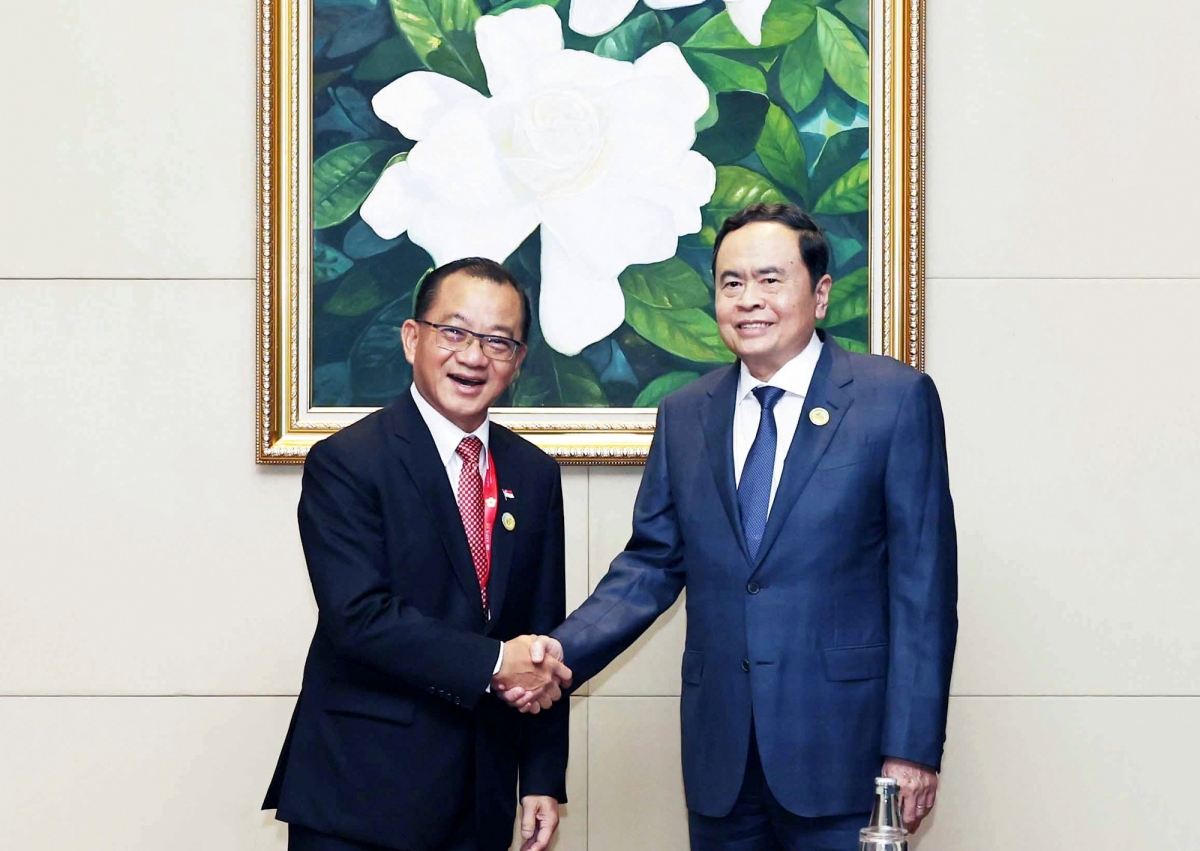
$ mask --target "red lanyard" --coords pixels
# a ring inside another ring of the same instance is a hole
[[[491,562],[493,533],[497,511],[498,497],[498,490],[492,454],[488,450],[486,474],[484,478],[483,496],[484,500],[484,532],[486,560],[489,571]]]

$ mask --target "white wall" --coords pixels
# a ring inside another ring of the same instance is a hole
[[[289,716],[314,613],[293,525],[298,471],[253,465],[254,11],[250,2],[214,0],[202,8],[135,0],[100,5],[44,0],[7,16],[8,48],[0,54],[5,189],[0,210],[0,807],[0,848],[34,851],[282,850],[285,833],[257,809]],[[960,533],[962,623],[941,802],[920,850],[1177,847],[1192,835],[1184,772],[1200,760],[1200,624],[1197,619],[1200,482],[1200,353],[1189,332],[1200,307],[1200,258],[1193,249],[1200,167],[1191,151],[1200,135],[1200,55],[1192,49],[1200,8],[1176,2],[928,0],[928,365],[945,399]],[[576,701],[570,803],[559,849],[684,849],[686,841],[678,765],[677,711],[682,615],[678,610]],[[639,470],[566,471],[571,600],[580,600],[624,541]]]

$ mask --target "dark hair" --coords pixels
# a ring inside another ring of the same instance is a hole
[[[472,277],[489,281],[502,285],[508,285],[514,288],[520,297],[522,310],[521,342],[528,342],[532,318],[530,300],[524,287],[515,276],[500,264],[490,259],[479,257],[468,257],[444,264],[427,273],[418,285],[414,307],[414,319],[425,320],[434,302],[441,283],[447,277],[457,272],[463,272]]]
[[[726,219],[716,237],[712,256],[713,274],[716,275],[716,260],[719,249],[724,239],[730,233],[754,222],[777,222],[790,228],[798,233],[801,258],[809,274],[814,291],[820,279],[827,273],[830,256],[830,248],[823,232],[810,215],[794,204],[786,203],[755,203],[744,208]]]

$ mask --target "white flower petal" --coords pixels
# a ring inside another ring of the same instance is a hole
[[[407,230],[420,203],[412,193],[408,164],[402,161],[386,168],[360,207],[360,216],[381,238],[388,239],[396,238]]]
[[[662,175],[663,181],[653,190],[660,202],[670,207],[673,217],[676,235],[698,233],[702,225],[701,208],[710,200],[715,189],[716,178],[715,167],[707,158],[695,151],[688,151],[673,172]]]
[[[745,39],[752,45],[760,45],[762,41],[762,22],[765,14],[772,0],[726,0],[726,7],[732,22]]]
[[[681,110],[692,117],[693,122],[701,117],[708,110],[709,100],[708,89],[686,62],[679,47],[672,43],[662,43],[644,54],[634,64],[639,80],[662,78],[670,87]]]
[[[442,117],[459,106],[486,100],[481,94],[463,83],[443,75],[425,71],[407,73],[381,89],[372,99],[372,105],[376,114],[406,137],[415,141],[423,139]]]
[[[691,6],[698,5],[704,0],[645,0],[647,7],[657,10],[666,10]]]
[[[513,206],[479,204],[465,207],[457,204],[440,201],[422,208],[408,229],[409,238],[428,252],[437,265],[466,257],[479,256],[503,262],[538,225],[536,209],[533,205]]]
[[[433,132],[413,148],[407,159],[415,178],[430,188],[431,196],[449,200],[467,207],[482,201],[493,204],[518,203],[512,187],[496,156],[496,146],[489,131],[487,106],[493,102],[484,99],[485,109],[459,109],[444,117],[434,128]]]
[[[609,182],[601,190],[584,193],[571,198],[545,199],[541,206],[542,236],[552,235],[580,267],[577,271],[585,277],[615,277],[629,265],[656,262],[672,256],[678,247],[672,210],[653,197],[639,197],[635,186]]]
[[[554,236],[542,230],[541,286],[538,309],[540,325],[544,339],[552,348],[568,356],[577,354],[585,347],[606,337],[618,328],[624,320],[625,313],[624,296],[616,276],[588,276],[581,265]]]
[[[560,19],[551,6],[537,6],[530,8],[516,8],[499,15],[487,15],[480,18],[476,24],[475,31],[478,50],[487,74],[488,88],[493,96],[499,95],[514,84],[526,80],[531,69],[547,55],[562,51],[563,39]]]
[[[636,5],[636,0],[572,0],[568,23],[573,31],[586,36],[600,36],[612,30],[626,18]]]

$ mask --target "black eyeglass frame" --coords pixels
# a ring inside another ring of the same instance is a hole
[[[433,323],[422,319],[414,319],[418,323],[432,328],[438,332],[438,346],[444,350],[456,352],[465,351],[470,347],[472,338],[479,341],[481,351],[488,359],[504,362],[509,362],[515,359],[517,352],[527,345],[522,342],[502,335],[492,334],[482,334],[454,325]],[[504,341],[512,346],[508,357],[496,356],[489,352],[485,345],[488,340]],[[461,347],[456,348],[442,344],[447,342],[444,336],[444,331],[453,331],[469,335]]]

